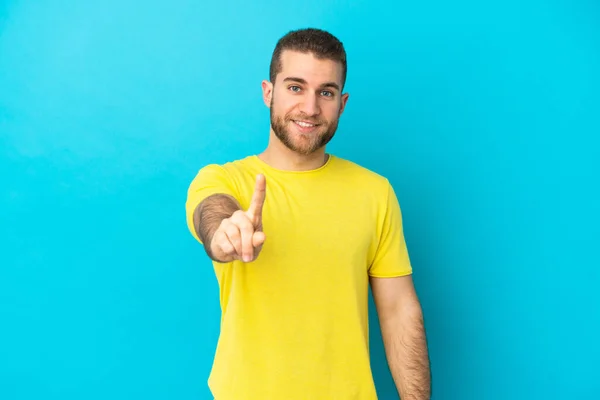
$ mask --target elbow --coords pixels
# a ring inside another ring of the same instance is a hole
[[[422,326],[424,323],[424,317],[422,308],[420,304],[417,300],[409,300],[411,301],[399,302],[398,304],[392,305],[381,310],[381,314],[380,317],[383,323],[395,324],[399,324],[403,326]]]

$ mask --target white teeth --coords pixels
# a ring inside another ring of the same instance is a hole
[[[305,122],[295,121],[295,123],[302,127],[312,127],[316,126],[314,124],[310,124]]]

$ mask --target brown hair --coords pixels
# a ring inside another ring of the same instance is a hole
[[[290,50],[305,53],[311,53],[316,57],[320,59],[328,59],[342,63],[342,87],[344,86],[347,73],[347,66],[346,53],[343,44],[333,35],[323,30],[314,28],[307,28],[289,32],[278,41],[272,55],[270,67],[270,81],[274,83],[277,75],[282,70],[281,53],[285,50]]]

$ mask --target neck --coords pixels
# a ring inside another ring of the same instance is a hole
[[[258,157],[263,161],[272,167],[277,169],[291,171],[307,171],[317,169],[323,166],[329,157],[326,153],[324,147],[312,153],[307,155],[296,153],[285,146],[276,136],[273,132],[271,132],[268,146]]]

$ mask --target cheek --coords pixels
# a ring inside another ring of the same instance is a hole
[[[285,115],[293,110],[296,106],[296,102],[292,99],[287,98],[286,94],[277,94],[272,99],[272,106],[277,112]]]
[[[333,120],[339,117],[340,113],[341,105],[339,102],[328,102],[330,103],[324,105],[321,109],[323,114],[323,116],[329,120]]]

